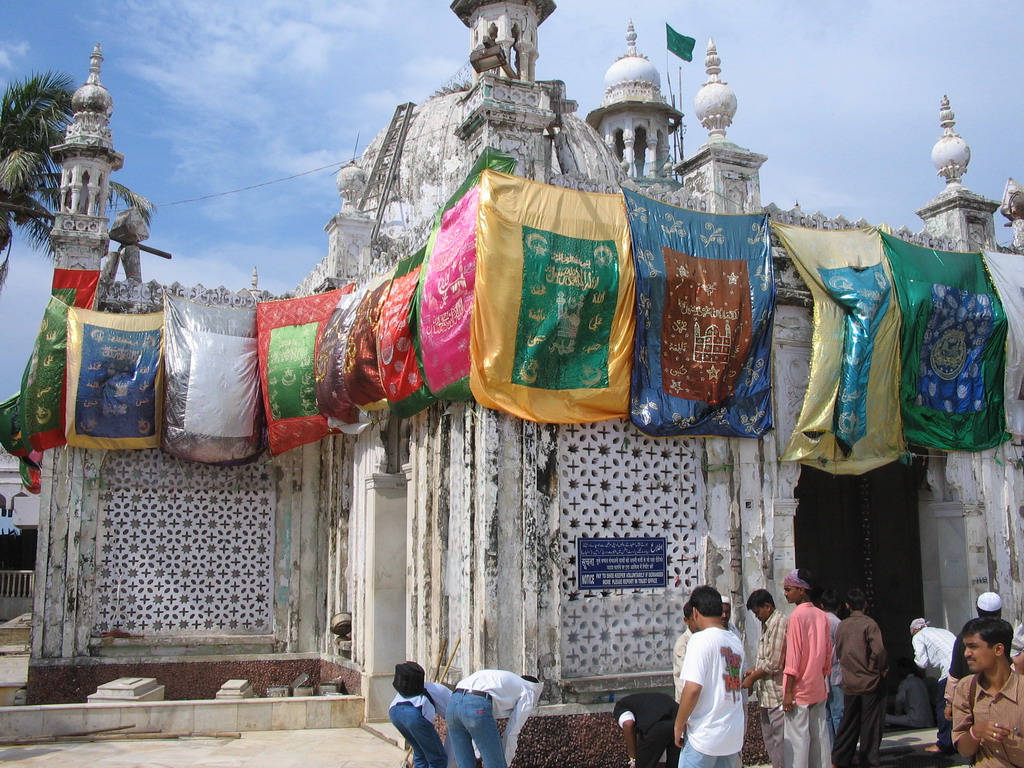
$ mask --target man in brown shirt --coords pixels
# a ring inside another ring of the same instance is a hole
[[[959,681],[953,699],[953,741],[961,755],[975,758],[974,765],[980,768],[1016,768],[1024,765],[1024,680],[1011,669],[1010,657],[1013,629],[1005,620],[987,617],[972,620],[964,627],[963,634],[965,659],[972,674]]]
[[[864,613],[866,599],[862,590],[854,588],[847,593],[846,604],[851,616],[841,622],[836,633],[836,644],[839,661],[843,673],[844,711],[832,750],[832,763],[838,768],[852,765],[855,754],[859,751],[861,766],[878,766],[880,744],[884,728],[886,693],[884,678],[887,673],[887,655],[877,623]]]

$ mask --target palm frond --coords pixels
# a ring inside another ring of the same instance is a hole
[[[116,182],[110,181],[110,203],[118,202],[123,203],[126,208],[137,208],[146,224],[149,225],[156,206],[147,198]]]

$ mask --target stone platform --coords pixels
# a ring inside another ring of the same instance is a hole
[[[101,703],[32,706],[0,707],[0,733],[5,740],[30,739],[56,735],[79,734],[130,725],[134,727],[125,731],[176,733],[210,733],[342,728],[358,727],[363,720],[363,697],[338,695],[279,699],[211,700]]]

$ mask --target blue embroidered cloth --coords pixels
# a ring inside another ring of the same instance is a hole
[[[775,304],[775,282],[765,214],[724,215],[700,213],[662,203],[624,189],[636,269],[637,323],[631,393],[631,420],[641,431],[653,436],[689,436],[760,437],[772,427],[770,388],[770,346]]]

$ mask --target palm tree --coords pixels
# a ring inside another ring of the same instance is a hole
[[[59,202],[60,168],[50,153],[51,147],[63,143],[65,131],[73,116],[71,101],[75,83],[69,75],[50,71],[10,83],[5,89],[0,104],[0,250],[4,260],[0,264],[0,286],[2,286],[8,269],[8,259],[15,228],[19,228],[28,242],[52,258],[53,254],[49,237],[53,213]],[[110,187],[111,201],[119,201],[129,207],[138,207],[148,222],[153,206],[147,199],[112,181]]]

